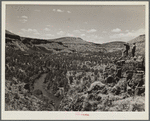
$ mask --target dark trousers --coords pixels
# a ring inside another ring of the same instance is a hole
[[[125,52],[127,57],[128,55],[128,50],[125,50],[124,53],[125,55]]]
[[[135,55],[135,51],[132,51],[132,57],[136,56]]]

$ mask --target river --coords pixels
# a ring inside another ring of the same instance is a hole
[[[41,76],[37,79],[35,80],[34,85],[34,91],[38,89],[42,91],[43,96],[47,97],[49,100],[54,102],[54,110],[56,111],[60,110],[58,109],[61,101],[61,98],[55,97],[54,94],[47,92],[48,91],[44,89],[44,84],[43,84],[45,79],[47,75],[47,73],[43,73],[45,74],[41,74]]]

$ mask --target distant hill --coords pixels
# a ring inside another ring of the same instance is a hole
[[[15,40],[20,40],[20,36],[17,35],[6,30],[5,32],[6,42],[9,41],[11,41],[12,38],[15,42]]]
[[[11,31],[6,30],[5,32],[6,36],[7,34],[10,35],[14,35],[16,34],[9,32]],[[16,36],[18,36],[17,34]]]
[[[132,47],[132,44],[135,43],[136,43],[136,54],[140,55],[144,55],[145,53],[145,34],[141,35],[129,41],[128,41],[131,47]]]
[[[77,37],[64,37],[55,39],[51,39],[45,40],[47,39],[41,39],[25,37],[21,37],[13,33],[6,30],[6,46],[10,46],[16,48],[14,49],[19,49],[22,51],[42,51],[47,53],[51,52],[56,53],[66,52],[70,53],[79,52],[110,52],[119,51],[123,49],[124,48],[124,44],[125,42],[118,41],[101,44],[98,44],[86,41],[81,38]],[[132,47],[132,43],[137,43],[137,54],[144,54],[145,50],[145,35],[140,35],[140,36],[134,39],[129,41],[129,42]]]
[[[132,43],[141,43],[145,42],[145,34],[141,35],[127,42]]]
[[[54,39],[49,39],[49,41],[58,42],[66,43],[70,43],[70,44],[74,43],[87,44],[87,41],[83,40],[82,38],[76,37],[64,37],[60,38]]]
[[[95,52],[106,52],[105,48],[102,47],[96,44],[85,41],[82,39],[78,37],[65,37],[54,39],[48,39],[50,40],[42,39],[31,38],[25,37],[21,37],[6,30],[6,45],[10,45],[23,51],[30,50],[39,51],[52,52],[56,53],[63,52],[70,52],[68,53],[77,52],[88,52],[86,51]]]
[[[141,35],[127,42],[130,44],[130,48],[129,52],[131,52],[133,44],[134,43],[136,43],[136,47],[137,45],[136,50],[136,55],[140,55],[144,56],[145,52],[145,35]],[[108,52],[112,52],[116,51],[121,50],[124,48],[124,43],[126,42],[115,41],[113,42],[112,42],[101,44],[101,47],[104,47],[107,51]]]
[[[117,41],[113,41],[115,42],[111,42],[102,44],[102,48],[103,47],[109,52],[117,51],[122,49],[123,47],[124,49],[124,43],[126,42]]]

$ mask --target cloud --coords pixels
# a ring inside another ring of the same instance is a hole
[[[81,36],[85,36],[85,34],[81,34]]]
[[[57,12],[65,12],[59,9],[57,9]]]
[[[39,32],[35,29],[28,28],[30,29],[23,29],[25,28],[21,29],[23,32],[28,32],[33,33],[37,33]]]
[[[60,13],[64,12],[71,13],[71,11],[66,11],[59,9],[54,9],[51,11],[58,12],[62,12]]]
[[[95,34],[91,34],[93,35],[83,36],[85,40],[96,43],[101,43],[102,42],[104,38]]]
[[[80,31],[87,31],[84,29],[80,29]]]
[[[41,12],[41,10],[35,10],[33,11],[40,12]]]
[[[121,32],[121,29],[117,28],[115,29],[113,29],[112,32]]]
[[[22,23],[26,23],[28,20],[27,21],[28,17],[26,16],[22,16],[20,17],[18,16],[20,22]]]
[[[104,34],[108,32],[104,31],[102,33]]]
[[[57,35],[64,35],[66,33],[62,31],[59,31],[58,33],[57,31]]]
[[[111,39],[114,39],[124,37],[128,35],[129,34],[120,33],[119,34],[115,34],[110,36]]]
[[[44,31],[50,31],[50,29],[49,28],[45,28]]]
[[[26,29],[22,28],[21,30],[24,36],[29,37],[36,38],[40,36],[41,34],[35,29],[30,28]]]
[[[55,35],[50,34],[46,34],[46,36],[47,36],[51,37]]]
[[[88,24],[88,22],[85,22],[83,23]]]
[[[24,32],[27,30],[25,29],[20,29]]]
[[[140,30],[133,31],[129,31],[129,30],[125,32],[127,33],[123,33],[115,34],[110,36],[110,40],[111,38],[112,40],[115,39],[121,40],[128,41],[136,37],[137,37],[142,34],[145,34],[145,29],[138,29]]]
[[[21,18],[28,19],[28,17],[26,16],[21,16]]]
[[[90,30],[88,30],[87,33],[93,33],[97,31],[98,30],[92,29]]]
[[[26,23],[28,21],[25,19],[20,19],[18,20],[22,23]]]
[[[72,13],[69,11],[67,11],[67,13]]]
[[[96,35],[92,34],[94,35],[87,36],[88,38],[95,39],[103,39],[103,37]]]
[[[17,34],[22,35],[24,35],[23,32],[19,32],[21,31],[17,32]]]
[[[142,28],[138,30],[135,32],[138,34],[145,34],[145,29]]]
[[[77,33],[82,33],[78,30],[75,30],[72,32]]]
[[[66,36],[75,36],[73,34],[67,33]]]
[[[37,32],[33,34],[38,35],[41,34]]]
[[[124,32],[129,32],[129,30],[127,30]]]

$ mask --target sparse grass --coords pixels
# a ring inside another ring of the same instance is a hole
[[[41,98],[37,98],[33,96],[33,91],[35,80],[39,78],[41,74],[47,73],[47,75],[44,81],[44,85],[46,90],[51,93],[55,94],[60,88],[64,88],[64,93],[62,101],[61,100],[60,110],[65,111],[97,111],[95,110],[102,111],[144,111],[144,105],[143,103],[144,97],[136,97],[133,100],[133,95],[131,95],[127,92],[126,87],[127,86],[126,79],[124,80],[119,78],[119,80],[112,84],[107,84],[105,80],[107,79],[108,75],[112,75],[115,79],[115,73],[117,72],[116,65],[113,61],[121,56],[121,51],[118,51],[106,53],[92,52],[93,51],[78,53],[74,53],[70,54],[66,53],[61,53],[56,54],[51,52],[49,54],[48,52],[44,53],[45,49],[41,48],[44,51],[40,52],[39,50],[30,50],[30,48],[28,52],[17,50],[10,46],[6,47],[6,76],[6,85],[6,89],[7,89],[5,97],[6,99],[6,110],[43,110],[53,110],[53,104],[47,98],[43,96],[40,90],[34,91],[35,95],[41,95]],[[127,71],[131,71],[135,72],[136,68],[135,64],[132,60],[131,62],[127,63],[122,66],[122,75],[125,75]],[[88,92],[90,88],[94,82],[100,82],[105,85],[103,89],[96,87],[90,92]],[[28,84],[32,87],[30,90],[24,89],[23,85],[19,87],[19,84]],[[57,43],[58,46],[62,46],[62,43]],[[133,101],[135,103],[129,103],[129,101]],[[14,81],[16,78],[16,82]]]

